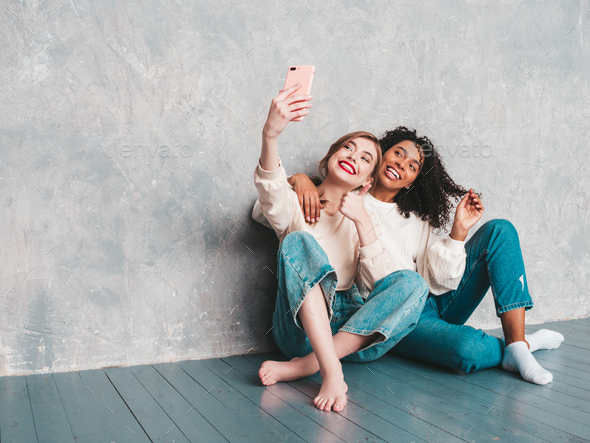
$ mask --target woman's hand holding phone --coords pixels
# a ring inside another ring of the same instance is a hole
[[[275,138],[279,136],[290,121],[301,121],[310,111],[306,109],[313,106],[307,101],[313,98],[309,95],[289,95],[301,88],[302,84],[300,83],[284,90],[272,100],[267,120],[263,129],[263,137],[270,138]]]
[[[306,108],[313,106],[308,102],[312,97],[308,95],[300,95],[288,96],[302,87],[300,83],[284,90],[275,97],[272,101],[267,119],[263,129],[262,146],[259,164],[264,170],[273,171],[279,167],[279,159],[277,141],[278,137],[286,127],[289,122],[301,117],[305,116],[310,113]]]
[[[280,92],[286,91],[292,86],[299,84],[301,84],[299,95],[309,95],[311,90],[312,85],[315,72],[315,67],[312,65],[293,65],[295,66],[290,66],[285,78],[285,82],[283,88]],[[291,121],[299,121],[303,120],[304,116],[299,116]]]

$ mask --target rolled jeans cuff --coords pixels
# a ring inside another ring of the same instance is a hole
[[[503,306],[498,309],[496,313],[498,317],[502,314],[506,312],[524,307],[526,311],[531,310],[534,305],[534,303],[531,299],[531,301],[524,301],[510,304],[510,305]]]

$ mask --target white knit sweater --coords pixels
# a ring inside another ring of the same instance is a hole
[[[382,232],[376,232],[391,262],[391,272],[403,269],[409,269],[417,272],[426,280],[432,294],[439,295],[457,288],[463,276],[466,263],[465,242],[455,240],[449,237],[443,240],[439,239],[430,225],[412,213],[408,219],[400,214],[396,203],[389,203],[381,202],[369,194],[365,198],[365,206]]]

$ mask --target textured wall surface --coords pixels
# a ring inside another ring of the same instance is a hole
[[[276,349],[269,331],[275,298],[276,240],[273,233],[251,221],[250,213],[256,194],[252,177],[259,153],[261,129],[272,97],[278,94],[289,64],[315,64],[313,113],[301,123],[290,125],[280,139],[281,156],[288,171],[311,171],[333,141],[351,130],[383,131],[402,124],[417,128],[438,146],[453,179],[482,193],[486,210],[482,221],[508,217],[519,232],[535,309],[527,313],[528,323],[588,316],[590,308],[589,155],[590,131],[590,2],[408,1],[347,2],[115,1],[8,1],[0,9],[0,193],[3,208],[0,225],[0,375],[60,371],[221,356]],[[489,295],[468,323],[480,327],[499,327]]]

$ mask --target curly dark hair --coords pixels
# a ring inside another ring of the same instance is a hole
[[[421,152],[423,159],[422,169],[410,189],[404,189],[399,191],[393,200],[398,206],[399,211],[405,218],[409,218],[412,212],[438,231],[445,230],[450,222],[450,214],[453,207],[451,199],[457,203],[468,191],[453,181],[446,171],[441,157],[427,136],[417,136],[416,130],[411,130],[403,126],[399,126],[393,130],[386,131],[380,142],[383,155],[393,146],[403,141],[408,140],[414,142]]]

